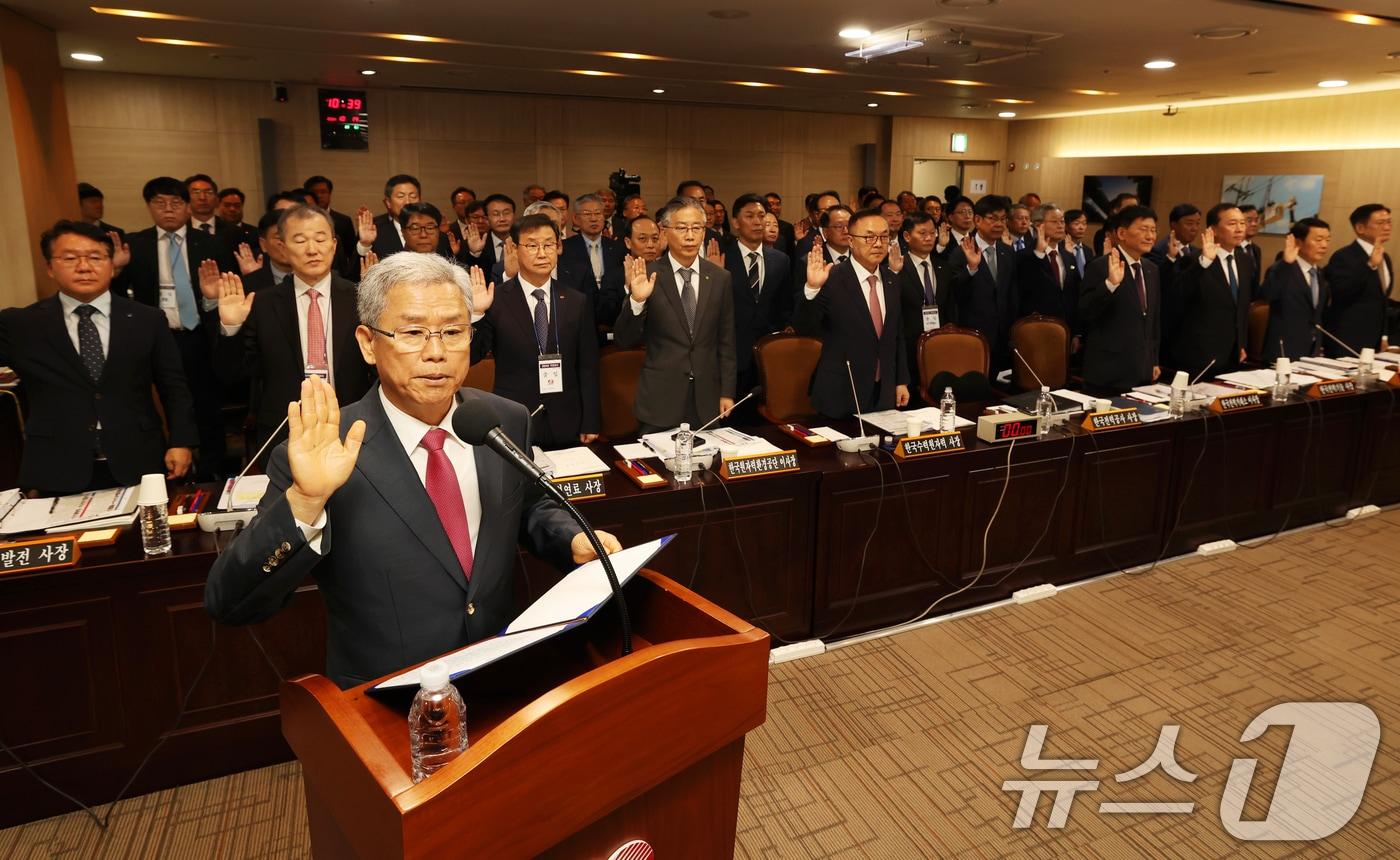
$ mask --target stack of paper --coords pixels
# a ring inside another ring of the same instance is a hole
[[[98,528],[130,524],[134,518],[137,504],[137,487],[127,487],[83,493],[55,498],[33,499],[15,498],[18,490],[9,491],[0,502],[0,511],[5,511],[0,523],[0,534],[14,534],[43,531],[53,532],[66,531],[74,527]]]
[[[924,434],[938,428],[940,415],[938,407],[928,407],[903,411],[897,410],[885,410],[865,414],[861,416],[865,423],[876,427],[894,436],[904,436],[908,431],[908,423],[910,419],[919,419]],[[973,426],[973,422],[957,416],[954,429]]]
[[[255,509],[270,485],[270,478],[266,475],[245,475],[239,478],[230,478],[226,483],[216,509],[223,511],[242,511]]]
[[[608,466],[589,448],[582,446],[546,452],[538,448],[535,449],[534,460],[551,478],[566,478],[587,475],[601,474],[608,471]]]

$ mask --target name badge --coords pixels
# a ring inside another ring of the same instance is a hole
[[[939,308],[935,305],[930,306],[924,306],[922,309],[922,317],[923,331],[927,332],[938,329],[940,325]]]
[[[304,368],[304,377],[308,378],[312,376],[318,376],[328,382],[329,380],[329,369],[326,367],[319,367],[308,363]]]
[[[165,314],[169,327],[177,329],[181,327],[179,316],[177,296],[173,285],[169,286],[162,285],[159,290],[158,306]]]
[[[539,390],[540,394],[555,393],[561,393],[563,389],[562,368],[562,356],[558,354],[541,354],[538,358]]]

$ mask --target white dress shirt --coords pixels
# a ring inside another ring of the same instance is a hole
[[[203,227],[208,224],[210,228],[209,235],[217,235],[219,228],[216,218],[212,217],[206,221],[202,221],[191,215],[190,225],[190,229],[206,232]]]
[[[443,448],[457,476],[467,517],[473,553],[477,548],[482,512],[482,506],[473,447],[460,439],[452,429],[452,418],[458,406],[455,399],[442,421],[436,426],[446,430],[447,436]],[[426,488],[426,475],[428,452],[421,444],[423,437],[432,427],[394,406],[380,387],[378,396],[391,426],[413,465],[419,482]],[[313,551],[321,555],[320,537],[328,522],[328,514],[324,509],[314,524],[308,524],[296,521]]]
[[[90,317],[98,333],[104,358],[108,355],[110,339],[111,311],[111,292],[104,292],[87,304],[98,311]],[[78,335],[78,325],[80,318],[74,311],[84,303],[64,293],[59,293],[59,299],[63,312],[64,323],[75,350],[81,357],[81,348]]]
[[[317,284],[307,284],[297,276],[293,277],[302,363],[305,367],[308,356],[307,341],[308,315],[311,301],[308,291],[314,287],[318,293],[317,303],[321,311],[325,341],[327,366],[329,373],[327,382],[334,385],[333,328],[330,296],[331,284],[331,275],[329,271]],[[236,336],[240,331],[243,325],[233,326],[220,324],[221,333],[225,336]]]
[[[678,292],[683,289],[684,281],[680,273],[683,268],[690,268],[695,272],[690,282],[696,293],[696,306],[697,312],[700,304],[700,282],[702,278],[700,267],[700,262],[703,257],[699,254],[689,266],[684,266],[672,255],[668,252],[665,257],[671,267],[675,286]],[[645,300],[639,302],[629,294],[629,303],[634,316],[639,316],[645,308]]]
[[[741,263],[745,273],[745,286],[747,286],[747,273],[749,266],[749,255],[752,253],[757,255],[757,260],[760,289],[762,288],[766,271],[763,252],[764,246],[761,241],[756,247],[750,247],[741,239],[737,239],[737,246],[741,255]]]
[[[551,326],[555,325],[553,313],[551,281],[536,285],[529,281],[523,272],[518,275],[518,279],[527,307],[527,313],[533,325],[535,311],[538,301],[532,293],[537,289],[543,290],[545,295],[546,318]]]
[[[1381,263],[1377,270],[1380,280],[1382,291],[1388,295],[1390,294],[1393,283],[1393,277],[1383,256]],[[1360,238],[1355,241],[1362,249],[1369,258],[1374,251],[1374,247],[1372,243]]]

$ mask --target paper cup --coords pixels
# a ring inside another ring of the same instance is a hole
[[[922,434],[923,430],[923,425],[921,420],[917,418],[908,418],[906,424],[906,437],[916,437]]]
[[[138,493],[138,505],[163,505],[168,503],[169,499],[164,475],[159,473],[142,475]]]
[[[1100,413],[1108,411],[1112,408],[1112,404],[1110,400],[1101,398],[1094,401],[1094,411]]]
[[[1190,386],[1190,378],[1188,373],[1184,371],[1178,371],[1175,375],[1171,387],[1174,388],[1186,388]]]

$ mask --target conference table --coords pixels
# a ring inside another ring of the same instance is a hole
[[[815,638],[836,639],[1006,599],[1016,590],[1042,583],[1065,584],[1192,551],[1206,541],[1264,538],[1278,531],[1340,517],[1353,508],[1400,500],[1400,415],[1394,390],[1376,385],[1352,395],[1317,401],[1297,397],[1250,411],[1221,415],[1202,410],[1183,418],[1091,434],[1073,423],[1041,437],[988,445],[966,429],[964,451],[901,461],[886,452],[849,454],[830,446],[809,448],[771,425],[746,429],[798,454],[799,470],[735,481],[703,472],[687,485],[641,490],[615,468],[604,477],[606,496],[577,503],[597,528],[614,532],[625,546],[672,533],[678,536],[648,565],[772,633],[775,645]],[[114,799],[148,753],[150,758],[126,796],[283,761],[292,756],[281,735],[277,699],[280,679],[324,670],[325,609],[310,579],[281,614],[252,628],[217,627],[203,610],[203,586],[221,541],[198,530],[176,532],[171,555],[145,559],[135,529],[127,529],[114,546],[85,550],[76,567],[0,576],[0,665],[4,666],[6,704],[0,711],[0,740],[43,777],[89,805]],[[71,810],[71,804],[39,784],[0,749],[0,827]],[[560,574],[522,553],[517,588],[522,605],[556,582]],[[609,464],[618,458],[608,445],[596,451]],[[854,435],[855,421],[832,425]]]

